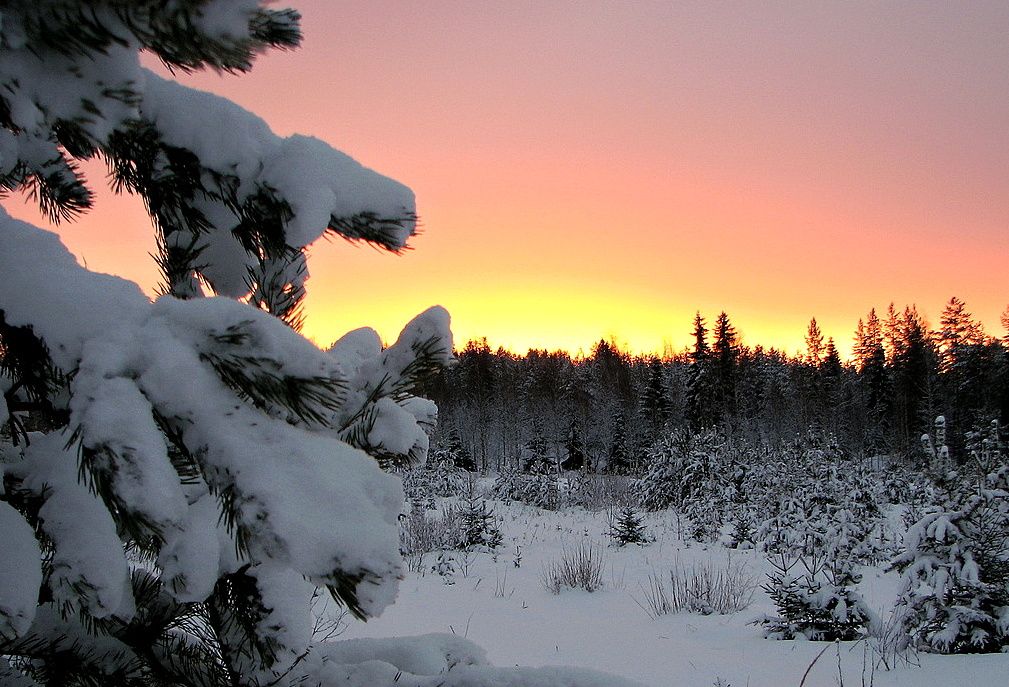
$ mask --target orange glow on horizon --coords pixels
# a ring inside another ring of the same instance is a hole
[[[402,257],[340,242],[320,242],[311,248],[305,334],[324,347],[353,327],[372,326],[390,343],[411,318],[433,304],[444,305],[452,315],[457,348],[478,337],[521,354],[532,347],[587,353],[598,339],[614,337],[633,352],[658,353],[690,347],[693,315],[699,310],[710,327],[723,309],[746,343],[801,353],[810,317],[847,357],[857,321],[873,309],[915,304],[935,327],[944,304],[955,294],[995,337],[1003,333],[998,317],[1009,301],[1004,265],[1009,251],[1009,137],[1004,135],[1009,103],[1009,55],[997,38],[1009,32],[1009,5],[973,8],[862,3],[825,8],[798,2],[783,8],[654,2],[590,4],[570,12],[547,3],[418,5],[387,0],[355,4],[291,0],[304,16],[305,42],[297,52],[265,54],[248,75],[178,75],[185,84],[219,93],[265,118],[278,134],[311,134],[414,189],[425,231]],[[133,279],[150,294],[157,280],[152,230],[139,201],[101,194],[93,213],[57,231],[88,267]],[[13,198],[4,204],[13,215],[35,217]],[[95,187],[102,186],[100,165],[90,172]]]
[[[832,311],[827,302],[799,315],[746,305],[747,298],[765,295],[743,291],[734,299],[737,307],[723,306],[704,294],[695,303],[690,297],[666,298],[661,289],[649,284],[595,282],[588,276],[559,275],[532,278],[520,272],[504,278],[497,274],[489,285],[477,273],[482,266],[460,267],[458,274],[445,274],[443,280],[423,281],[423,273],[434,265],[445,264],[424,245],[399,257],[340,241],[321,241],[312,247],[304,334],[324,348],[350,330],[364,325],[376,329],[387,343],[392,343],[410,319],[432,305],[444,305],[452,316],[455,344],[458,351],[470,340],[486,338],[495,351],[499,346],[521,355],[530,349],[563,350],[572,355],[588,354],[599,339],[616,340],[624,350],[641,355],[676,353],[691,347],[693,315],[699,309],[710,331],[720,310],[726,310],[744,345],[776,348],[791,354],[804,352],[808,317],[816,317],[825,338],[833,337],[842,357],[848,357],[856,322],[874,306],[881,317],[889,301],[867,300],[854,311]],[[56,228],[73,252],[91,269],[113,273],[138,282],[152,297],[158,277],[156,266],[148,253],[154,250],[153,232],[136,198],[115,198],[102,193],[95,211],[80,220]],[[986,313],[967,300],[968,308],[987,325],[990,334],[998,335],[998,307]],[[948,296],[926,304],[918,300],[919,311],[934,325]],[[8,204],[9,212],[40,225],[45,223],[29,206]],[[415,242],[422,245],[432,239],[424,235]],[[369,294],[383,283],[389,288]],[[894,299],[899,309],[908,303]]]

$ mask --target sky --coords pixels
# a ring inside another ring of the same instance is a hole
[[[847,354],[857,320],[890,304],[915,304],[935,325],[946,301],[957,295],[994,335],[1004,334],[998,317],[1009,302],[1006,272],[1009,230],[1009,2],[771,0],[756,2],[645,0],[526,1],[303,0],[289,3],[303,13],[304,42],[298,51],[268,53],[244,76],[205,74],[179,78],[187,84],[226,96],[263,117],[279,135],[313,134],[415,191],[423,227],[410,252],[397,256],[338,241],[312,247],[304,332],[324,347],[354,327],[374,326],[390,343],[412,316],[437,303],[450,309],[457,344],[480,335],[520,353],[531,347],[588,351],[603,336],[640,352],[687,347],[696,310],[711,323],[724,310],[747,343],[801,351],[810,317]],[[88,217],[58,229],[65,242],[90,268],[129,277],[154,292],[153,234],[137,199],[103,196]],[[91,165],[92,180],[100,187],[102,169]]]

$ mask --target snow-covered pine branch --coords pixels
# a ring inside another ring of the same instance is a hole
[[[141,195],[156,225],[164,292],[186,298],[201,296],[205,285],[217,294],[246,299],[297,326],[307,275],[303,249],[325,233],[373,244],[395,252],[403,250],[416,225],[414,196],[407,187],[368,169],[318,139],[300,135],[278,138],[264,121],[231,102],[160,77],[140,66],[139,51],[152,50],[170,67],[186,70],[208,67],[232,71],[248,70],[255,56],[269,47],[294,47],[300,39],[295,11],[268,9],[255,0],[177,3],[133,2],[66,3],[49,0],[3,11],[0,57],[0,189],[27,189],[53,219],[69,219],[92,205],[92,193],[77,170],[77,160],[100,155],[108,161],[117,188]]]
[[[116,188],[142,195],[157,230],[165,294],[152,303],[135,283],[82,268],[55,235],[0,213],[0,678],[5,684],[183,685],[189,687],[287,684],[436,685],[621,685],[621,681],[593,672],[550,669],[508,671],[488,667],[479,648],[452,638],[390,640],[384,644],[312,646],[311,601],[321,586],[359,618],[375,616],[393,601],[402,572],[397,523],[403,500],[402,485],[378,463],[423,460],[437,408],[414,394],[424,377],[453,360],[448,313],[435,306],[412,320],[394,346],[383,349],[374,331],[358,329],[324,353],[275,316],[296,325],[307,272],[304,249],[326,233],[400,252],[416,228],[413,192],[309,136],[276,137],[262,120],[227,100],[178,85],[141,68],[138,53],[149,49],[174,69],[246,70],[261,51],[299,43],[298,13],[258,0],[40,0],[32,3],[0,3],[0,189],[27,192],[55,219],[70,219],[93,204],[92,193],[76,169],[77,161],[100,155],[110,163]]]
[[[402,498],[399,479],[381,472],[373,458],[330,435],[327,422],[344,404],[346,381],[339,362],[266,313],[224,297],[184,301],[165,295],[152,305],[134,285],[80,268],[53,235],[5,216],[0,224],[0,305],[10,326],[26,326],[49,347],[54,363],[73,378],[51,401],[70,410],[67,430],[32,436],[30,446],[4,448],[5,498],[42,532],[52,573],[44,580],[54,608],[97,619],[114,616],[128,622],[138,611],[130,591],[130,568],[122,543],[135,545],[155,562],[172,597],[182,602],[201,602],[218,594],[222,579],[251,581],[260,596],[284,580],[285,598],[301,588],[305,610],[315,584],[326,586],[359,616],[377,615],[393,598],[400,569],[396,520]],[[304,638],[286,636],[300,624],[288,618],[270,619],[297,606],[267,603],[263,596],[258,627],[275,627],[276,661],[298,654]],[[444,311],[434,309],[413,328],[429,331],[448,324]],[[41,570],[41,560],[19,544],[19,570]],[[241,377],[253,391],[246,395],[232,377]],[[397,417],[390,434],[404,429],[404,418]],[[391,372],[377,360],[373,366],[385,377]],[[420,429],[405,433],[414,444]],[[233,363],[223,375],[221,360]],[[447,331],[438,334],[451,347]]]
[[[403,250],[416,225],[414,194],[401,184],[368,169],[318,139],[297,135],[281,138],[272,133],[264,121],[224,98],[187,88],[144,71],[145,88],[137,122],[112,135],[105,150],[118,185],[144,197],[159,229],[164,291],[184,298],[201,295],[201,280],[219,294],[240,298],[250,294],[253,302],[278,315],[295,316],[308,274],[302,250],[327,232],[354,241],[362,240],[395,252]]]
[[[26,186],[34,192],[42,207],[53,217],[68,218],[91,206],[92,197],[72,160],[93,156],[108,140],[114,130],[137,118],[143,94],[143,76],[138,57],[139,50],[150,50],[171,67],[186,70],[209,68],[230,71],[246,71],[256,56],[271,47],[290,48],[301,42],[296,11],[271,9],[254,0],[167,3],[150,0],[106,0],[102,2],[65,2],[58,0],[41,0],[30,3],[3,3],[0,58],[0,81],[4,88],[0,118],[0,185],[8,189]]]

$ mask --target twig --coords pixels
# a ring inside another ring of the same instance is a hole
[[[821,650],[809,665],[806,670],[799,684],[799,687],[804,687],[807,678],[812,669],[815,664],[827,650],[831,646],[828,644]]]

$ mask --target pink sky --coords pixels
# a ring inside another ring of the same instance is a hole
[[[278,134],[304,133],[316,136],[415,189],[425,232],[401,258],[339,242],[314,248],[306,333],[325,345],[348,329],[370,324],[391,340],[413,315],[436,302],[451,310],[458,342],[480,335],[520,351],[532,346],[578,350],[610,334],[639,350],[686,346],[695,309],[712,321],[724,309],[748,342],[799,350],[810,317],[847,353],[855,323],[871,309],[914,302],[935,323],[945,302],[955,294],[999,336],[998,316],[1009,302],[1006,273],[1009,238],[1009,5],[1003,1],[698,2],[490,2],[381,0],[360,3],[307,0],[291,4],[303,12],[305,39],[300,51],[268,54],[249,75],[185,77],[185,83],[230,97],[267,120]],[[133,278],[149,289],[154,283],[153,236],[137,204],[104,197],[88,219],[59,229],[69,246],[93,268]]]

